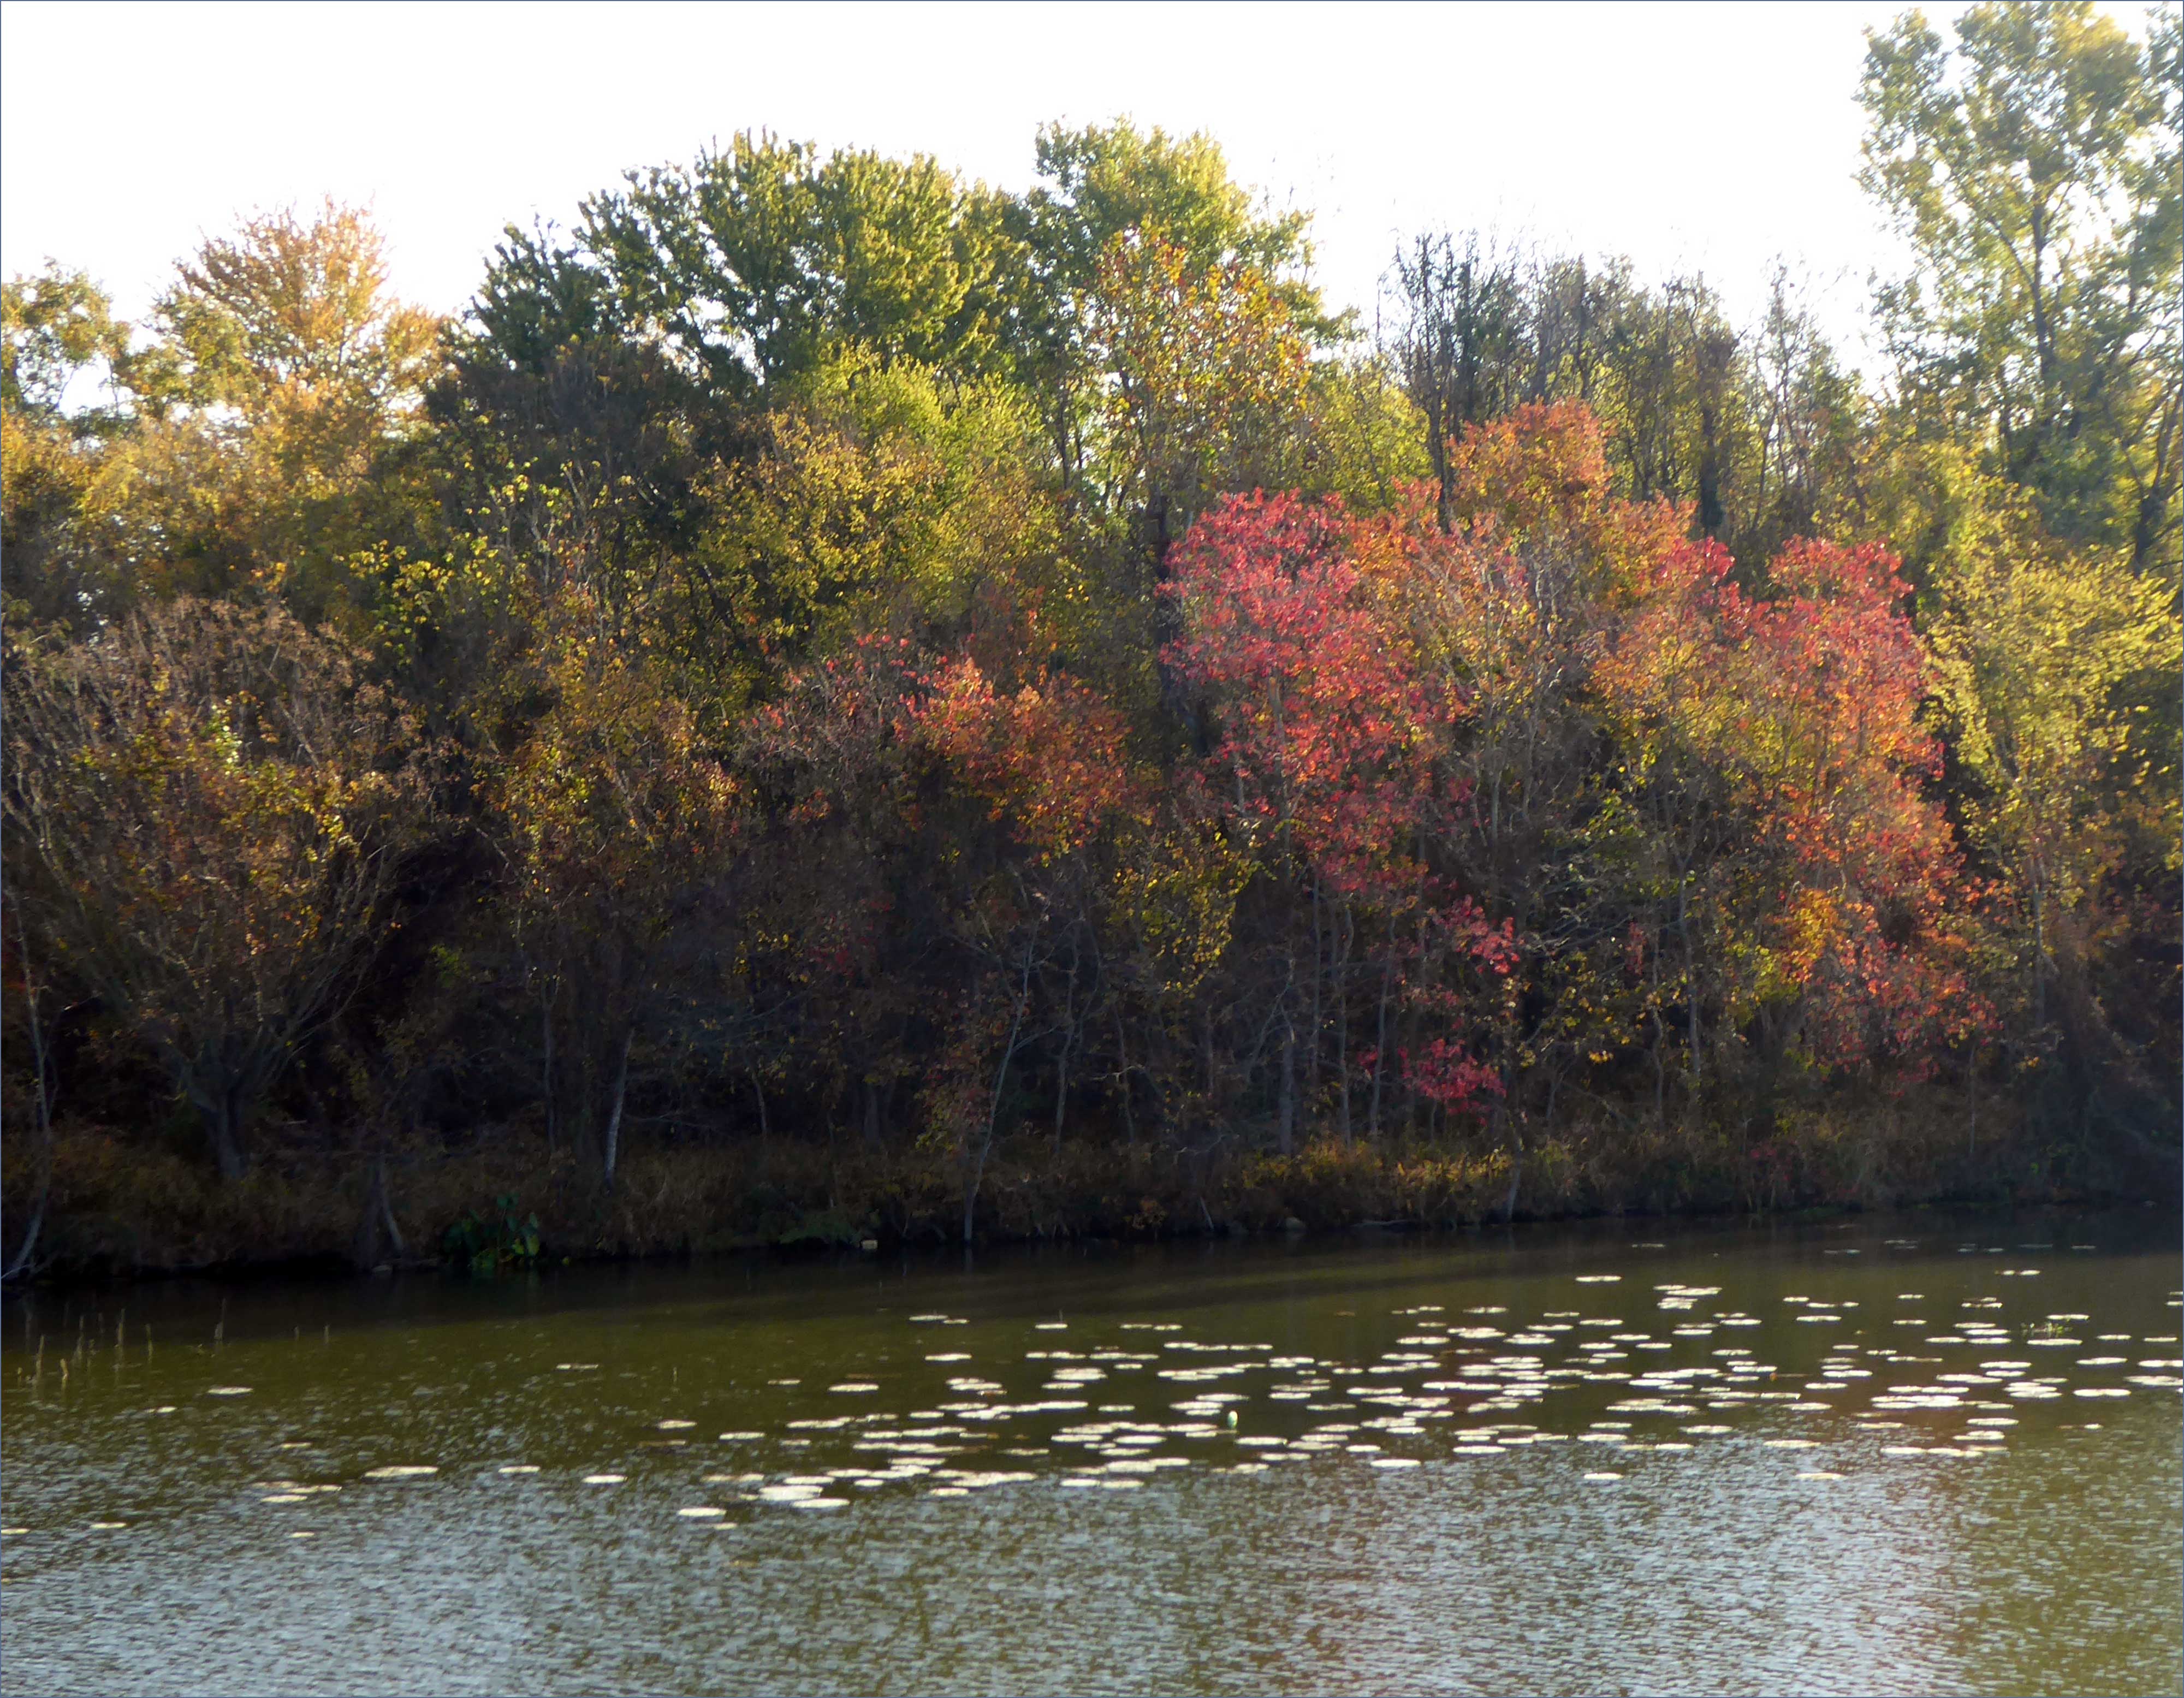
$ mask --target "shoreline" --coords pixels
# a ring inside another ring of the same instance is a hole
[[[338,1157],[270,1138],[249,1175],[224,1186],[192,1152],[155,1150],[110,1128],[70,1127],[56,1139],[53,1184],[33,1267],[8,1286],[49,1289],[195,1278],[237,1281],[347,1279],[382,1273],[881,1254],[962,1246],[962,1174],[932,1151],[742,1142],[632,1151],[610,1193],[595,1183],[567,1150],[550,1153],[503,1127],[478,1129],[465,1146],[435,1138]],[[1905,1143],[1900,1132],[1850,1119],[1741,1152],[1703,1129],[1673,1127],[1638,1139],[1577,1126],[1551,1136],[1528,1130],[1521,1163],[1480,1139],[1371,1145],[1314,1138],[1288,1155],[1244,1149],[1081,1144],[1056,1154],[1035,1137],[997,1151],[981,1177],[973,1246],[1411,1235],[1591,1220],[1728,1221],[1827,1219],[1892,1211],[2153,1207],[2181,1200],[2158,1161],[2089,1160],[2012,1139],[1970,1151]],[[36,1203],[25,1162],[11,1151],[4,1205],[12,1226]],[[382,1211],[369,1177],[383,1155],[388,1182]]]

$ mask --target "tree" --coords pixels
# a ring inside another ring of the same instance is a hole
[[[842,342],[861,348],[884,364],[905,357],[967,376],[994,369],[1000,356],[1000,209],[993,197],[922,155],[903,161],[853,149],[822,156],[814,146],[748,132],[691,164],[630,173],[622,189],[588,198],[572,242],[559,245],[547,231],[507,231],[473,311],[482,336],[503,357],[534,370],[569,342],[603,338],[657,342],[689,378],[718,400],[752,396],[808,371]]]
[[[1093,365],[1106,376],[1097,465],[1111,509],[1129,514],[1157,573],[1169,548],[1213,495],[1289,482],[1300,465],[1309,392],[1308,343],[1268,279],[1239,263],[1195,270],[1188,251],[1156,228],[1118,235],[1104,252],[1092,292],[1088,343]]]
[[[1461,241],[1446,233],[1418,238],[1409,253],[1398,252],[1393,268],[1401,317],[1395,334],[1395,361],[1425,427],[1425,446],[1440,495],[1441,528],[1451,530],[1449,447],[1469,426],[1506,415],[1522,400],[1539,399],[1521,387],[1531,375],[1524,345],[1533,333],[1527,294],[1515,257],[1488,249],[1475,232]]]
[[[2036,493],[2047,528],[2064,540],[2127,548],[2138,571],[2173,565],[2184,451],[2184,370],[2174,305],[2181,284],[2176,17],[2156,12],[2145,47],[2084,0],[2059,4],[1972,6],[1955,23],[1953,52],[1915,10],[1869,39],[1861,96],[1869,120],[1864,183],[1891,212],[1919,260],[1914,274],[1882,287],[1877,303],[1914,407],[1987,456],[1991,468]]]
[[[53,970],[81,985],[155,1049],[201,1117],[222,1177],[236,1180],[248,1165],[248,1123],[267,1090],[337,1008],[398,917],[401,855],[426,826],[429,791],[413,731],[401,707],[358,679],[348,659],[280,611],[183,599],[142,610],[81,643],[10,634],[6,677],[8,857],[20,908]]]
[[[1052,1139],[1059,1154],[1070,1094],[1072,1063],[1107,988],[1099,946],[1100,900],[1110,861],[1100,853],[1119,832],[1148,825],[1148,790],[1127,756],[1122,718],[1085,687],[1059,676],[1004,694],[969,658],[941,669],[916,715],[920,732],[973,804],[1006,834],[990,855],[967,856],[965,899],[954,905],[956,944],[971,967],[933,1096],[939,1137],[955,1146],[964,1173],[964,1238],[972,1238],[978,1187],[998,1130],[1011,1068],[1019,1053],[1039,1038],[1056,1038]],[[978,843],[975,827],[957,835],[966,849]],[[1044,1012],[1052,1023],[1042,1030],[1031,1024]]]
[[[1178,138],[1123,120],[1072,131],[1056,124],[1041,130],[1038,143],[1038,183],[1028,196],[1004,209],[1006,229],[1018,246],[1024,276],[1008,325],[1018,376],[1036,388],[1046,410],[1056,460],[1072,484],[1084,469],[1090,445],[1086,437],[1112,370],[1093,353],[1100,280],[1115,244],[1133,234],[1153,234],[1181,253],[1180,271],[1194,278],[1217,271],[1263,278],[1300,332],[1316,346],[1339,340],[1346,325],[1329,315],[1303,275],[1311,259],[1304,214],[1269,215],[1232,179],[1218,144],[1202,133]]]
[[[119,410],[87,406],[78,391],[103,376],[110,391],[130,369],[130,326],[113,317],[110,298],[83,271],[67,272],[50,261],[42,273],[11,278],[0,288],[0,405],[20,420],[67,425],[74,435],[98,435],[122,421]]]
[[[1351,1126],[1351,1005],[1358,911],[1380,927],[1371,1122],[1376,1130],[1388,996],[1407,933],[1415,927],[1406,992],[1430,1008],[1430,1034],[1405,1066],[1412,1087],[1441,1105],[1460,1107],[1496,1082],[1474,1061],[1462,1003],[1435,993],[1433,967],[1450,957],[1498,964],[1504,939],[1467,896],[1433,878],[1418,853],[1425,824],[1446,799],[1441,758],[1467,704],[1424,668],[1352,558],[1356,537],[1340,504],[1306,506],[1286,497],[1228,501],[1200,521],[1179,552],[1173,591],[1184,628],[1169,658],[1182,679],[1206,693],[1219,733],[1201,780],[1288,895],[1269,1025],[1280,1034],[1276,1129],[1282,1150],[1290,1150],[1297,1122],[1300,1046],[1308,1092],[1318,1088],[1323,1035],[1332,1033],[1338,1112],[1346,1137]]]
[[[291,209],[249,218],[232,236],[210,238],[185,263],[154,309],[159,341],[130,355],[126,372],[141,416],[103,477],[102,546],[118,557],[115,570],[133,591],[223,595],[249,590],[278,595],[308,624],[339,617],[356,632],[369,621],[382,560],[415,537],[420,493],[404,479],[402,448],[421,429],[423,390],[437,369],[439,321],[391,296],[382,239],[362,213],[328,202],[308,221]]]
[[[303,404],[366,415],[371,426],[381,428],[415,404],[428,376],[438,324],[431,315],[394,299],[390,293],[383,240],[362,212],[328,200],[308,223],[292,209],[251,217],[231,237],[207,240],[156,305],[156,320],[171,342],[173,398],[197,407],[230,406],[253,416]]]
[[[1299,493],[1312,496],[1339,495],[1350,510],[1361,514],[1386,512],[1407,504],[1408,488],[1432,476],[1425,421],[1384,360],[1368,352],[1353,352],[1342,358],[1315,359],[1309,367],[1307,409],[1310,429],[1302,451]]]
[[[757,428],[759,451],[746,461],[720,464],[699,482],[707,515],[692,548],[669,565],[660,611],[696,666],[711,670],[729,699],[769,694],[791,668],[876,630],[903,633],[936,648],[951,646],[983,619],[1019,636],[1014,621],[1050,605],[1057,632],[1068,632],[1084,616],[1081,591],[1060,547],[1061,524],[1040,454],[1037,418],[1018,390],[996,381],[953,382],[908,359],[883,368],[872,354],[851,347],[797,381]]]
[[[1521,407],[1579,401],[1607,426],[1605,452],[1614,492],[1631,499],[1658,498],[1689,505],[1698,534],[1720,537],[1755,576],[1783,541],[1811,530],[1813,515],[1836,494],[1863,409],[1855,380],[1841,372],[1785,273],[1778,272],[1767,312],[1758,326],[1740,331],[1703,276],[1674,276],[1651,288],[1634,281],[1630,263],[1525,252],[1475,232],[1424,237],[1397,256],[1383,290],[1391,315],[1385,353],[1418,412],[1444,532],[1453,531],[1451,450],[1470,428],[1509,418]]]
[[[606,646],[567,642],[549,671],[556,697],[498,777],[491,796],[510,869],[511,917],[540,1012],[542,1082],[550,1141],[562,1126],[604,1187],[612,1189],[621,1153],[632,1051],[644,1022],[660,1010],[671,955],[732,927],[734,916],[719,911],[720,888],[738,848],[737,787],[729,774],[698,747],[690,714],[642,664]]]
[[[1701,686],[1656,695],[1654,703],[1726,773],[1735,813],[1748,822],[1747,859],[1758,905],[1739,926],[1753,942],[1724,989],[1730,1023],[1761,1017],[1823,1067],[1905,1062],[1914,1070],[1985,1023],[1987,1011],[1966,979],[1953,837],[1925,785],[1939,772],[1940,749],[1919,715],[1932,684],[1930,662],[1900,604],[1905,591],[1891,554],[1878,548],[1798,542],[1772,562],[1765,599],[1748,598],[1727,579],[1724,563],[1695,555],[1634,633],[1634,645],[1677,653],[1700,631]]]
[[[5,553],[8,618],[86,629],[127,604],[133,587],[110,556],[100,521],[121,480],[116,445],[136,424],[130,382],[140,363],[131,349],[131,327],[113,317],[110,299],[85,275],[49,264],[40,274],[9,279],[0,289],[0,553]]]
[[[2137,1130],[2161,1070],[2150,1059],[2172,1045],[2173,1014],[2164,981],[2175,973],[2173,878],[2178,859],[2176,685],[2184,646],[2172,594],[2158,581],[2135,572],[2123,553],[2069,548],[2045,532],[2033,498],[1944,443],[1903,452],[1912,462],[1875,492],[1931,517],[1912,532],[1923,550],[1926,630],[1936,665],[1933,721],[1952,754],[1951,804],[1975,866],[1994,886],[1984,916],[1996,952],[1985,986],[2007,1016],[2002,1034],[2017,1064],[2049,1075],[2066,1118]]]

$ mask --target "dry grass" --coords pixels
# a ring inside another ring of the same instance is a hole
[[[1616,1213],[1763,1213],[1820,1205],[1882,1205],[1919,1200],[2029,1199],[2085,1190],[2065,1166],[2005,1138],[1976,1142],[1947,1103],[1928,1100],[1780,1113],[1763,1138],[1713,1126],[1578,1123],[1525,1132],[1522,1151],[1482,1132],[1433,1147],[1313,1138],[1284,1157],[1229,1135],[1198,1150],[1022,1138],[996,1149],[979,1190],[978,1233],[993,1239],[1153,1237],[1281,1229],[1291,1217],[1318,1231],[1372,1222],[1437,1226],[1497,1218],[1507,1207],[1529,1218]],[[393,1211],[412,1258],[439,1255],[448,1230],[469,1215],[496,1222],[504,1197],[518,1219],[536,1214],[549,1257],[703,1254],[777,1244],[956,1239],[961,1231],[961,1173],[948,1158],[914,1148],[749,1142],[634,1149],[607,1194],[565,1152],[550,1157],[536,1130],[508,1126],[457,1138],[420,1138],[387,1150]],[[366,1191],[367,1157],[361,1147],[335,1154],[301,1127],[261,1134],[255,1169],[242,1183],[222,1187],[187,1131],[131,1133],[76,1123],[59,1131],[42,1258],[56,1270],[152,1270],[350,1255]],[[25,1219],[40,1166],[12,1130],[0,1176],[9,1220]]]

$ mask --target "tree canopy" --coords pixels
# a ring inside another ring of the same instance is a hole
[[[2175,14],[2137,40],[2085,4],[1971,7],[1947,39],[1915,12],[1869,39],[1867,186],[1919,259],[1875,297],[1891,365],[1869,382],[1829,343],[1787,273],[1748,325],[1703,281],[1451,231],[1402,244],[1371,341],[1310,286],[1308,225],[1235,183],[1215,142],[1117,124],[1041,131],[1034,187],[1006,194],[938,163],[744,134],[692,161],[633,171],[584,202],[571,229],[509,230],[465,314],[440,322],[398,300],[370,220],[337,204],[258,214],[182,259],[148,322],[125,326],[89,278],[58,267],[5,286],[6,894],[11,1021],[66,1001],[87,1038],[36,1088],[81,1116],[152,1120],[160,1090],[194,1106],[214,1167],[238,1180],[273,1127],[313,1161],[355,1161],[337,1126],[521,1157],[557,1187],[560,1231],[630,1233],[629,1165],[738,1148],[800,1153],[895,1230],[1045,1229],[1023,1164],[1063,1179],[1057,1218],[1157,1224],[1225,1162],[1251,1196],[1348,1161],[1591,1206],[1705,1197],[1739,1203],[1973,1184],[1995,1139],[2020,1168],[2101,1183],[2175,1145],[2179,1038],[2179,229]],[[744,1208],[671,1176],[658,1207]]]

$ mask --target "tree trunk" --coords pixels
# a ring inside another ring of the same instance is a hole
[[[1074,994],[1080,964],[1079,949],[1072,938],[1071,962],[1064,1001],[1062,1040],[1058,1062],[1052,1140],[1054,1155],[1057,1157],[1061,1155],[1067,1096],[1068,1071],[1078,1022]]]
[[[1294,1026],[1285,1016],[1282,1052],[1279,1104],[1279,1146],[1280,1153],[1285,1156],[1293,1153],[1295,1118],[1295,1085],[1296,1041]]]
[[[36,977],[25,927],[19,908],[16,912],[24,984],[27,1027],[33,1062],[33,1083],[36,1094],[36,1119],[42,1172],[31,1222],[0,1279],[14,1278],[31,1265],[47,1210],[53,1176],[53,1157],[51,1115],[53,1098],[53,1087],[39,1011],[40,986]]]
[[[1068,1085],[1068,1067],[1073,1031],[1073,1027],[1065,1030],[1061,1051],[1058,1062],[1052,1140],[1053,1155],[1061,1155]]]
[[[541,997],[543,1049],[542,1083],[547,1146],[549,1155],[555,1150],[557,1143],[557,1096],[555,1086],[555,1059],[552,999],[550,991]]]
[[[1967,1067],[1966,1078],[1969,1100],[1969,1117],[1967,1152],[1968,1161],[1975,1155],[1978,1126],[1979,1094],[1978,1066],[1979,1049],[1977,1039],[1973,1039],[1970,1048],[1970,1059]]]
[[[1126,1130],[1126,1147],[1134,1151],[1136,1142],[1132,1095],[1132,1074],[1128,1057],[1124,1024],[1118,999],[1113,1005],[1118,1065],[1117,1081]]]
[[[217,1044],[206,1040],[193,1055],[174,1056],[177,1077],[187,1099],[199,1111],[222,1181],[232,1184],[248,1172],[249,1158],[244,1135],[250,1112],[279,1073],[287,1058],[286,1046],[276,1035],[260,1031],[242,1038],[230,1037]]]
[[[965,1189],[963,1215],[963,1243],[967,1250],[972,1242],[976,1200],[983,1177],[983,1172],[994,1136],[1006,1076],[1018,1044],[1022,1020],[1030,997],[1030,976],[1034,942],[1027,945],[1020,983],[1006,1047],[996,1072],[984,1133],[976,1162],[968,1176]]]
[[[1311,907],[1313,965],[1309,999],[1307,1049],[1306,1075],[1307,1093],[1317,1102],[1321,1078],[1321,1040],[1323,1024],[1323,988],[1326,966],[1323,930],[1320,882],[1316,875],[1312,882]]]
[[[4,1272],[0,1273],[0,1280],[12,1279],[20,1276],[29,1266],[42,1229],[50,1189],[50,1175],[47,1183],[42,1186],[31,1222],[17,1250]]]
[[[1383,1080],[1386,1061],[1386,1015],[1392,982],[1394,962],[1393,938],[1384,966],[1384,974],[1377,1014],[1375,1048],[1368,1132],[1368,1142],[1377,1141],[1379,1129]]]
[[[618,1160],[620,1133],[625,1103],[629,1059],[635,1028],[627,1028],[621,1049],[610,1111],[603,1142],[603,1175],[606,1190],[613,1191]]]
[[[1686,963],[1686,994],[1688,1039],[1692,1088],[1695,1096],[1703,1079],[1699,1002],[1698,967],[1691,938],[1688,909],[1688,876],[1680,883],[1678,926]]]
[[[381,1253],[382,1243],[390,1246],[395,1255],[406,1255],[406,1246],[393,1213],[383,1150],[375,1152],[370,1167],[366,1191],[352,1245],[352,1261],[359,1271],[368,1271],[385,1260]]]
[[[229,1184],[241,1180],[248,1172],[248,1162],[242,1138],[241,1116],[233,1085],[223,1083],[200,1094],[193,1091],[221,1178]]]
[[[1354,935],[1354,920],[1346,904],[1339,910],[1336,966],[1336,1067],[1338,1074],[1340,1125],[1346,1150],[1352,1147],[1352,1124],[1351,1082],[1347,1057],[1347,992],[1351,949]]]

